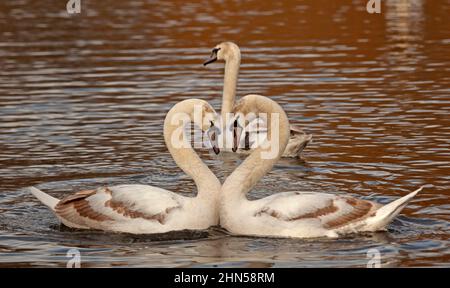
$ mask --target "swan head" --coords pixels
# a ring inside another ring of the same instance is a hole
[[[221,127],[220,125],[221,119],[214,109],[207,101],[200,99],[186,99],[175,104],[168,112],[164,121],[164,135],[166,144],[170,142],[172,147],[185,148],[184,144],[191,140],[190,136],[185,137],[186,125],[192,123],[201,130],[202,139],[209,140],[213,149],[213,150],[217,155],[220,151],[217,139],[221,131],[216,127]],[[167,131],[172,131],[171,133],[167,133],[166,134],[166,129],[171,129]]]
[[[222,42],[213,48],[209,59],[208,59],[202,64],[205,66],[218,60],[222,60],[226,62],[230,61],[231,60],[236,60],[240,61],[240,50],[238,46],[234,43],[232,42]]]
[[[267,125],[268,117],[267,113],[272,110],[273,101],[265,97],[251,94],[240,99],[235,105],[232,110],[232,114],[235,115],[232,119],[233,123],[233,127],[231,127],[233,138],[233,144],[232,151],[236,153],[243,133],[245,132],[245,149],[250,148],[249,137],[250,133],[256,134],[262,132],[268,133]]]
[[[217,114],[212,106],[206,101],[200,100],[201,106],[202,108],[201,115],[203,115],[203,119],[201,120],[193,115],[191,115],[191,119],[194,119],[194,123],[200,127],[201,127],[202,131],[205,131],[213,150],[216,155],[220,153],[218,142],[218,137],[221,133],[221,130],[217,127],[219,127],[218,123],[220,122]],[[198,123],[196,122],[201,121]]]

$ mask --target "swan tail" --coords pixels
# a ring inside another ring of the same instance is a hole
[[[39,200],[53,211],[55,211],[55,207],[60,200],[49,195],[34,187],[28,187],[29,191]]]
[[[373,231],[384,229],[402,210],[424,187],[423,186],[413,192],[412,192],[407,195],[392,202],[383,206],[377,210],[375,215],[367,219],[367,226],[368,230]]]
[[[309,144],[312,142],[312,134],[305,134],[304,139],[303,137],[303,142],[299,146],[297,154],[300,157],[303,152],[303,151],[307,146]]]
[[[303,151],[312,140],[312,134],[297,134],[292,136],[291,136],[283,156],[288,157],[295,157],[302,158]]]

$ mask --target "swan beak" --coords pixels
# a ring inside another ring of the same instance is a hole
[[[237,151],[239,145],[240,139],[243,129],[238,125],[237,120],[234,122],[233,133],[233,144],[232,151],[235,152]]]
[[[205,66],[216,61],[217,61],[217,56],[215,57],[213,57],[206,60],[203,64]]]
[[[232,151],[235,152],[238,150],[238,138],[234,138],[233,140],[233,144]]]
[[[209,59],[204,62],[203,65],[205,66],[216,61],[217,61],[217,57],[218,51],[222,48],[218,47],[220,48],[216,48],[212,49],[212,51]]]
[[[214,126],[214,122],[212,120],[211,122],[211,126],[207,133],[208,136],[214,152],[217,156],[220,152],[220,149],[218,148],[217,141],[217,134],[220,134],[220,130],[219,130]]]

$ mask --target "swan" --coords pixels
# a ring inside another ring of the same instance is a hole
[[[384,206],[377,203],[356,198],[346,195],[339,195],[299,191],[278,193],[258,200],[249,201],[245,196],[264,175],[268,173],[281,156],[280,151],[284,151],[289,139],[289,124],[287,116],[281,107],[275,102],[265,97],[257,95],[248,95],[240,100],[234,109],[246,113],[268,113],[267,123],[271,123],[272,115],[279,115],[279,126],[274,126],[278,131],[278,149],[275,157],[264,159],[263,154],[268,151],[267,147],[258,147],[227,178],[223,184],[220,195],[220,225],[233,234],[257,236],[276,237],[308,238],[313,237],[337,237],[343,234],[358,232],[383,230],[400,212],[406,205],[424,186],[411,193]],[[268,139],[274,134],[269,124]]]
[[[226,117],[231,111],[235,103],[237,83],[241,57],[240,49],[234,42],[223,42],[213,48],[209,59],[203,63],[205,66],[218,60],[222,60],[225,61],[225,65],[224,82],[222,100],[222,107],[221,111],[222,121],[226,122]],[[290,138],[282,157],[297,157],[302,158],[302,153],[305,147],[312,141],[312,134],[307,134],[297,126],[291,124],[290,129]],[[254,133],[249,133],[247,132],[245,136],[247,141],[257,143],[261,136]],[[251,152],[249,149],[240,149],[238,152],[248,154]],[[244,138],[240,139],[240,147],[246,147]]]
[[[203,114],[208,113],[214,117],[215,111],[206,101],[195,99],[189,99],[180,102],[173,106],[167,114],[164,123],[164,139],[170,153],[178,166],[193,179],[197,187],[198,192],[196,197],[185,197],[173,192],[153,186],[143,185],[122,185],[107,187],[101,187],[94,190],[84,190],[59,200],[33,187],[28,188],[32,194],[44,204],[49,207],[59,220],[68,227],[83,229],[92,229],[139,234],[164,233],[169,231],[189,229],[194,230],[201,230],[217,224],[219,219],[218,203],[221,184],[218,179],[194,151],[189,142],[186,146],[177,147],[172,140],[177,131],[181,134],[178,126],[181,114],[187,120],[192,121],[204,130],[207,126],[200,117],[194,117],[194,108],[198,107]],[[215,148],[216,155],[220,151]]]

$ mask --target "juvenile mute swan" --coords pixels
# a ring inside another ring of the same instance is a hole
[[[199,117],[194,117],[194,107],[201,107],[202,114],[207,113],[215,113],[213,109],[205,100],[189,99],[178,103],[170,109],[166,116],[164,123],[164,139],[170,153],[178,166],[193,179],[198,189],[197,197],[185,197],[161,188],[144,185],[121,185],[81,191],[59,200],[31,186],[30,191],[44,204],[50,208],[63,224],[72,228],[93,229],[139,234],[162,233],[170,231],[187,229],[196,230],[205,229],[218,223],[219,218],[218,203],[221,184],[217,178],[203,162],[190,145],[175,147],[172,142],[173,135],[180,131],[179,127],[180,115],[185,116],[203,129],[207,127]]]
[[[279,147],[277,156],[270,159],[263,159],[263,152],[267,152],[269,148],[258,147],[247,158],[225,181],[222,187],[220,195],[220,225],[233,234],[261,236],[306,238],[311,237],[335,237],[339,235],[354,232],[383,230],[405,206],[423,187],[384,206],[374,202],[354,198],[348,195],[339,195],[309,192],[290,192],[278,193],[258,200],[250,201],[245,196],[264,175],[268,173],[281,156],[280,151],[284,150],[289,138],[289,124],[287,116],[281,107],[275,102],[266,97],[255,95],[248,95],[240,100],[234,109],[246,113],[269,113],[267,123],[271,123],[271,112],[279,115],[278,133]],[[270,125],[268,124],[268,140],[274,135]]]
[[[222,108],[221,112],[222,120],[225,122],[227,114],[231,112],[235,102],[237,85],[241,56],[239,47],[235,43],[229,42],[223,42],[215,47],[212,51],[210,58],[204,62],[205,66],[218,60],[222,60],[225,61],[225,66],[224,81],[222,101]],[[290,139],[282,157],[297,157],[301,158],[304,149],[312,139],[312,135],[308,135],[297,126],[291,125],[290,128]],[[262,136],[255,133],[248,133],[245,135],[247,142],[256,142]],[[244,146],[244,140],[239,138],[240,147]],[[252,151],[246,150],[239,150],[240,152],[249,154]]]

